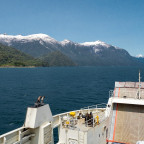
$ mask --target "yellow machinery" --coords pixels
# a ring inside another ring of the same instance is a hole
[[[69,125],[71,123],[68,121],[66,121],[66,125]]]
[[[97,124],[99,124],[99,116],[97,115],[95,119]]]
[[[75,112],[70,112],[69,115],[74,117],[76,114]]]

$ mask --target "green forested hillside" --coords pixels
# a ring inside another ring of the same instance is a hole
[[[55,52],[48,53],[48,54],[41,57],[40,58],[42,62],[43,60],[43,63],[48,63],[49,66],[75,66],[76,64],[68,57],[59,51],[53,51]]]
[[[3,46],[5,45],[0,44],[0,66],[38,66],[42,64],[40,60],[33,58],[33,57],[26,54],[17,50],[14,48],[7,46]]]
[[[14,66],[18,67],[31,66],[40,66],[44,67],[53,66],[73,66],[75,65],[71,59],[70,59],[66,56],[60,52],[58,51],[52,52],[40,58],[33,58],[33,57],[26,54],[14,48],[7,46],[2,45],[4,44],[0,44],[0,66]]]

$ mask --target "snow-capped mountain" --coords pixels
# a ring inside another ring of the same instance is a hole
[[[12,35],[0,34],[0,43],[4,43],[10,46],[13,45],[14,42],[18,42],[22,43],[33,42],[38,41],[42,44],[44,41],[45,43],[58,44],[64,45],[71,44],[76,45],[89,46],[93,46],[97,47],[102,46],[108,48],[112,46],[108,44],[106,44],[106,43],[99,40],[98,40],[94,42],[89,42],[79,43],[73,42],[69,40],[66,39],[60,42],[49,36],[50,35],[43,34],[39,33],[41,34],[34,34],[25,36],[19,35],[14,35],[16,36]],[[114,46],[113,46],[113,47],[117,48]]]
[[[77,44],[69,40],[66,39],[60,42],[62,45],[72,44],[76,44],[75,45]]]
[[[57,41],[49,36],[45,34],[34,34],[26,36],[18,35],[15,36],[11,35],[0,34],[0,42],[5,43],[9,45],[10,45],[14,42],[24,42],[22,43],[31,42],[38,41],[42,41],[50,43],[57,43]]]
[[[141,54],[140,54],[135,57],[139,58],[144,58],[144,56]]]
[[[91,42],[87,42],[81,43],[81,45],[88,46],[104,46],[104,47],[108,48],[112,45],[106,44],[106,43],[99,40],[97,41]]]
[[[68,40],[58,41],[51,37],[45,34],[35,34],[26,36],[18,35],[14,36],[12,35],[8,35],[0,34],[0,43],[10,46],[11,46],[19,50],[35,57],[39,57],[48,53],[55,51],[60,51],[64,54],[71,58],[74,62],[80,65],[128,65],[135,64],[135,61],[133,57],[129,55],[127,51],[98,40],[99,41],[91,42],[78,43]]]
[[[15,36],[11,35],[0,34],[0,43],[10,46],[11,46],[19,50],[21,50],[21,51],[31,55],[35,57],[38,57],[42,55],[52,51],[57,50],[57,48],[61,46],[61,45],[62,44],[53,38],[45,34],[34,34],[26,36],[18,35]]]
[[[144,56],[141,54],[140,54],[136,56],[137,61],[142,62],[140,63],[144,63]]]

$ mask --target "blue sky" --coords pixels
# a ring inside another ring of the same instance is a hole
[[[113,45],[126,49],[132,55],[144,54],[144,0],[0,0],[0,33],[5,33],[13,35],[19,34],[24,35],[39,33],[44,33],[49,35],[57,40],[61,41],[64,39],[68,39],[77,42],[93,41],[100,40]]]

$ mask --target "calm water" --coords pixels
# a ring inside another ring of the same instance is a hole
[[[49,103],[52,111],[53,115],[56,114],[72,110],[81,109],[79,108],[100,103],[106,103],[108,99],[108,94],[109,90],[113,89],[115,81],[138,81],[138,73],[139,67],[58,67],[60,68],[55,67],[53,68],[0,68],[0,134],[4,133],[19,127],[24,123],[25,116],[26,112],[26,108],[33,105],[39,95],[45,96],[45,103]],[[143,81],[144,68],[139,68],[141,69],[142,79]]]

